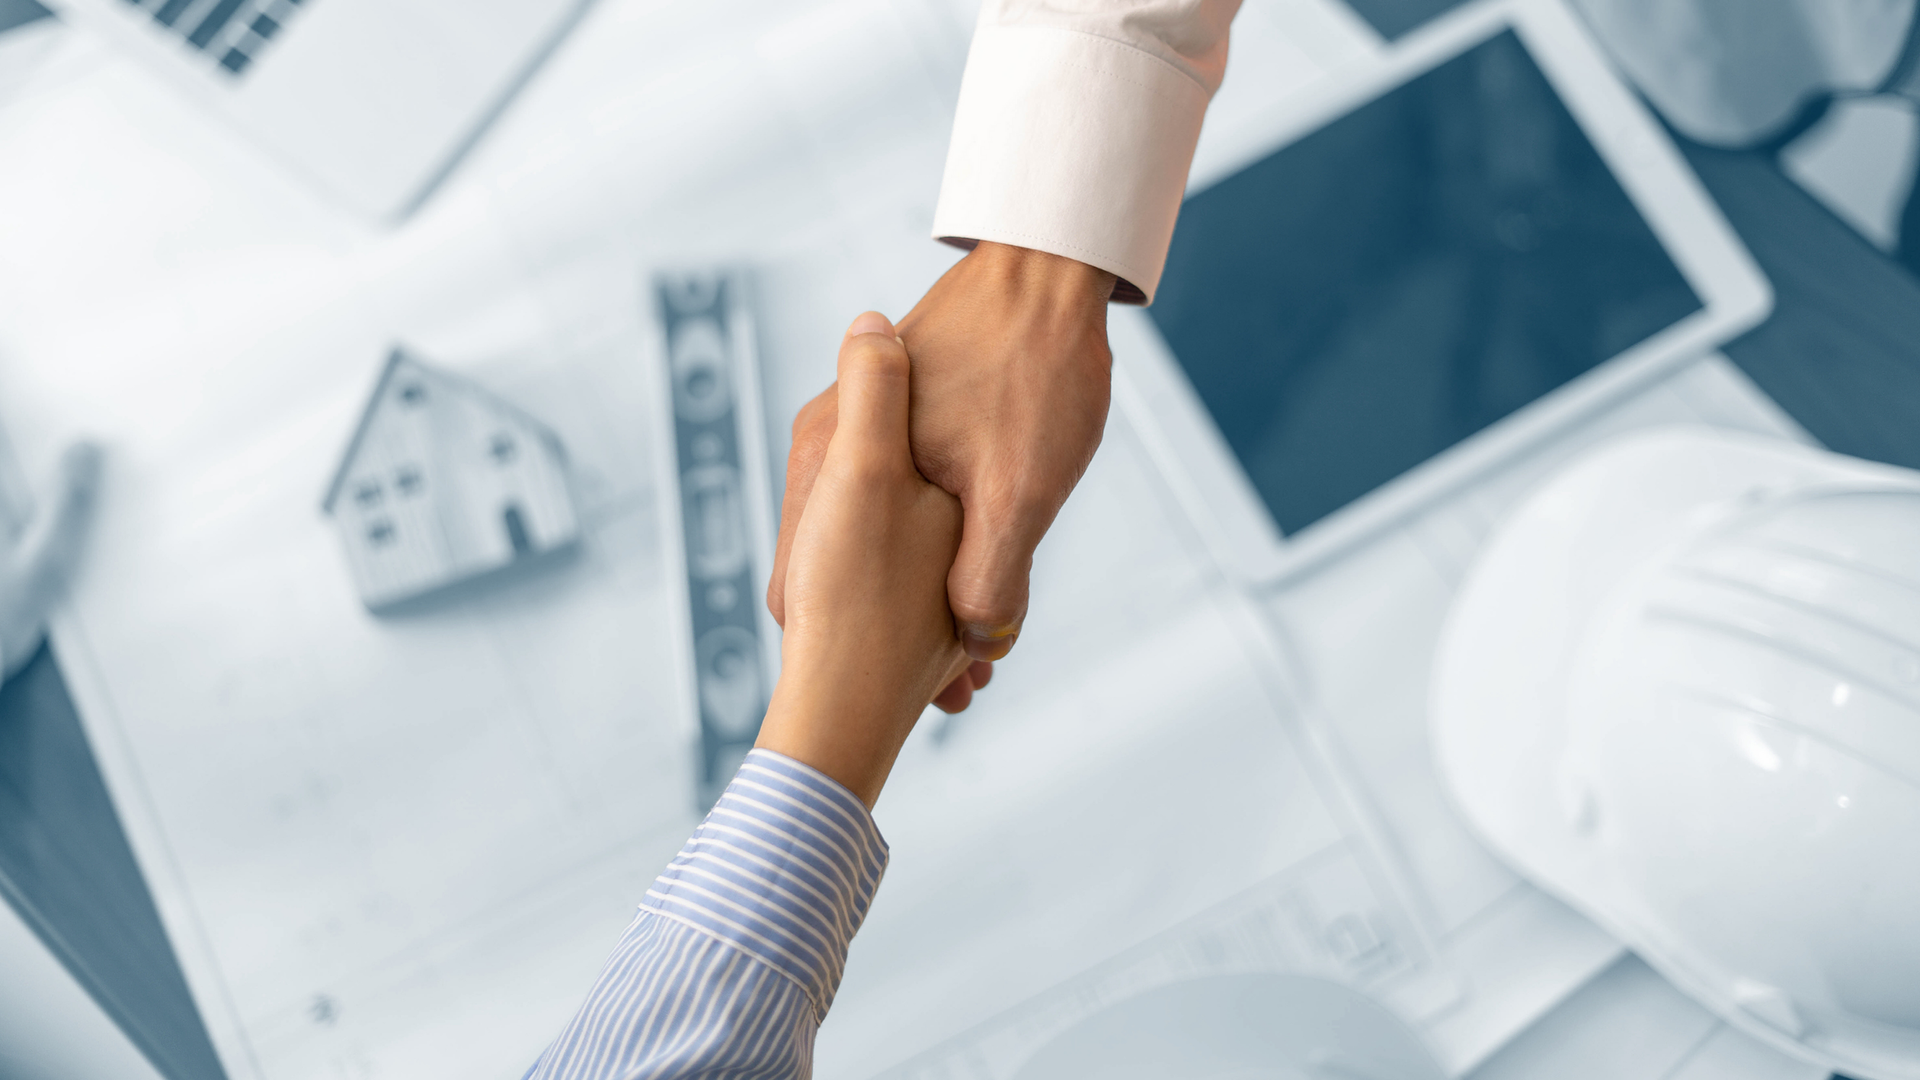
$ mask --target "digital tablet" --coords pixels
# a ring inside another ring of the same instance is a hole
[[[1238,168],[1188,192],[1153,308],[1114,311],[1115,393],[1223,565],[1247,583],[1275,582],[1349,547],[1553,432],[1760,322],[1772,305],[1767,281],[1653,117],[1613,73],[1572,14],[1557,0],[1486,0],[1468,5],[1316,83],[1271,117]]]

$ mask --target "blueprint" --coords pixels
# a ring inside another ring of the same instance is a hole
[[[231,376],[260,353],[218,354],[173,376],[197,381],[199,424],[185,432],[165,414],[115,427],[102,533],[58,634],[89,733],[215,1044],[237,1078],[517,1076],[572,1010],[650,879],[692,829],[696,762],[685,674],[684,607],[673,584],[659,434],[667,380],[632,268],[629,316],[593,336],[560,339],[498,314],[526,301],[509,294],[409,330],[438,360],[550,425],[568,444],[584,529],[579,555],[455,604],[376,618],[360,604],[319,497],[384,352],[354,348],[349,334],[297,325],[271,343],[275,380]],[[878,817],[897,854],[819,1046],[822,1070],[879,1073],[1038,994],[1043,1005],[994,1035],[993,1054],[1011,1065],[1077,1012],[1048,989],[1093,968],[1109,996],[1208,970],[1301,970],[1341,977],[1420,1017],[1447,1006],[1455,991],[1396,865],[1293,707],[1258,610],[1222,584],[1124,427],[1120,425],[1045,548],[1023,655],[958,723],[924,725],[903,756]],[[370,340],[380,312],[349,287],[324,312]],[[490,348],[474,346],[470,319],[494,319]],[[403,269],[368,275],[381,296]]]
[[[90,739],[213,1040],[234,1080],[517,1078],[577,1005],[648,883],[694,826],[695,727],[659,435],[667,379],[643,294],[648,267],[754,266],[774,469],[791,412],[830,381],[840,330],[865,307],[899,316],[955,255],[926,239],[968,27],[963,3],[767,3],[719,16],[706,5],[604,3],[420,219],[391,236],[353,232],[110,67],[72,77],[45,105],[44,124],[0,128],[0,155],[52,165],[0,177],[9,196],[83,175],[99,186],[71,219],[4,220],[16,248],[69,259],[25,265],[0,252],[0,284],[20,301],[0,344],[0,415],[33,476],[73,432],[95,431],[109,448],[99,533],[54,634]],[[1451,815],[1425,762],[1420,695],[1432,632],[1477,538],[1537,473],[1496,479],[1287,594],[1247,598],[1226,587],[1117,408],[1100,455],[1037,557],[1032,613],[1018,652],[964,717],[920,726],[876,811],[894,858],[817,1047],[821,1075],[1002,1077],[1057,1031],[1124,994],[1200,973],[1275,969],[1323,974],[1375,994],[1420,1029],[1452,1071],[1464,1071],[1618,955],[1618,946],[1493,863]],[[583,533],[579,557],[460,605],[383,621],[359,604],[320,496],[383,356],[402,340],[552,426],[569,448]],[[1236,30],[1236,64],[1215,115],[1251,116],[1368,46],[1334,4],[1251,1]],[[1771,423],[1715,368],[1648,407],[1660,419]],[[1225,169],[1247,146],[1203,138],[1197,171]]]
[[[376,618],[359,605],[315,483],[342,446],[345,399],[307,396],[285,350],[274,356],[288,394],[203,372],[200,433],[169,446],[166,431],[116,430],[100,536],[58,638],[91,737],[215,1042],[234,1077],[516,1075],[568,1013],[648,881],[693,825],[691,737],[659,520],[650,416],[660,390],[641,335],[570,353],[501,356],[466,365],[463,372],[564,433],[579,490],[583,537],[578,553],[486,592],[419,612]],[[355,372],[341,389],[372,376],[377,355],[327,344],[298,359]]]
[[[1452,1006],[1458,992],[1409,896],[1398,868],[1351,797],[1350,785],[1290,702],[1290,675],[1256,609],[1220,581],[1125,423],[1111,423],[1100,455],[1036,557],[1034,600],[1019,654],[941,740],[924,722],[903,753],[876,814],[895,854],[885,884],[850,955],[846,980],[819,1040],[819,1068],[831,1075],[1008,1077],[1037,1046],[1105,1002],[1173,980],[1222,971],[1298,971],[1328,976],[1368,991],[1415,1019]]]

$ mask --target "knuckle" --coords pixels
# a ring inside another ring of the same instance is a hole
[[[1022,596],[1026,582],[1025,570],[1003,568],[997,578],[978,574],[969,575],[966,580],[954,583],[950,591],[950,604],[953,614],[962,622],[995,627],[1012,626],[1024,617],[1025,606]]]
[[[788,454],[790,474],[796,472],[810,476],[818,470],[820,463],[825,456],[835,433],[835,426],[815,425],[795,431]]]
[[[993,477],[973,489],[968,508],[968,515],[991,532],[1023,538],[1043,532],[1064,501],[1064,497],[1055,484],[1025,472]]]
[[[837,386],[830,387],[798,409],[791,430],[796,441],[807,434],[824,428],[830,431],[837,419]]]
[[[810,474],[818,469],[820,461],[824,458],[834,433],[832,429],[816,428],[795,433],[789,453],[789,471],[797,470]]]

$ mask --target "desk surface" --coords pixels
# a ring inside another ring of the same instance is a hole
[[[219,1078],[219,1068],[90,753],[54,656],[45,651],[0,692],[0,891],[164,1073],[175,1080]],[[1688,156],[1775,285],[1779,300],[1773,319],[1725,349],[1726,354],[1816,437],[1835,450],[1891,463],[1920,468],[1920,431],[1911,402],[1920,401],[1920,284],[1799,189],[1764,157],[1692,148]]]

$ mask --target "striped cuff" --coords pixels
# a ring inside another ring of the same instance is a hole
[[[823,1020],[842,976],[847,948],[864,919],[888,861],[888,848],[864,804],[847,789],[818,771],[776,752],[754,749],[694,835],[646,894],[641,908],[691,926],[724,941],[793,980],[806,993],[818,1020]]]

